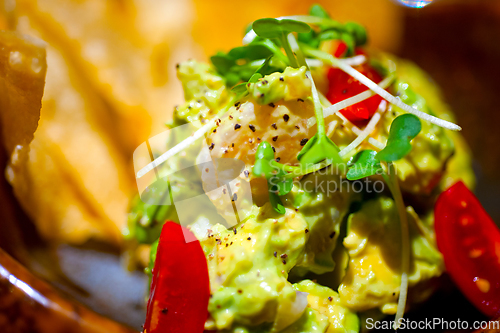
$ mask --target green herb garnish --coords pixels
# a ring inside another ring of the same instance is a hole
[[[411,140],[416,137],[421,130],[421,124],[419,119],[415,115],[409,114],[404,114],[394,119],[391,125],[386,147],[377,154],[376,159],[383,161],[390,162],[398,160],[406,156],[411,151],[412,147],[410,143]]]
[[[352,180],[356,180],[367,177],[377,174],[381,174],[383,171],[379,160],[376,159],[377,152],[372,150],[362,150],[355,155],[352,159],[348,165],[350,167],[346,175],[347,179]]]
[[[277,39],[285,51],[289,61],[290,66],[297,68],[300,66],[289,44],[287,36],[292,32],[303,33],[307,33],[312,29],[308,24],[296,20],[286,19],[280,20],[272,18],[263,18],[265,19],[260,19],[254,22],[252,26],[255,33],[262,38],[273,39]]]
[[[287,173],[283,168],[283,165],[275,161],[274,151],[270,143],[264,141],[259,144],[256,154],[254,166],[252,171],[255,176],[267,178],[268,184],[268,189],[270,202],[275,211],[281,214],[285,214],[285,210],[279,196],[281,195],[285,195],[290,192],[293,187],[293,179],[284,177]]]

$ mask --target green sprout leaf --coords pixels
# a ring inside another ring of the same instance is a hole
[[[244,82],[237,85],[232,88],[231,90],[235,95],[234,99],[233,97],[233,102],[235,103],[248,94],[247,84],[250,83],[254,83],[258,81],[258,80],[264,76],[260,73],[266,70],[272,57],[274,56],[270,55],[264,62],[263,64],[258,67],[256,71],[252,74],[248,82]]]
[[[247,88],[247,84],[248,83],[244,82],[233,87],[231,90],[235,95],[234,100],[237,101],[244,97],[248,92]]]
[[[361,46],[366,44],[367,42],[367,33],[365,28],[361,25],[355,22],[349,22],[344,25],[347,32],[351,34],[353,37],[355,41],[356,46]]]
[[[285,207],[284,207],[282,202],[278,194],[274,193],[276,192],[269,191],[269,199],[272,206],[274,210],[278,213],[282,215],[286,213]]]
[[[347,179],[352,180],[356,180],[384,172],[380,164],[379,160],[376,159],[377,152],[372,150],[362,150],[355,155],[352,159],[349,164],[350,167],[347,173]]]
[[[278,170],[272,166],[272,162],[274,159],[274,152],[270,143],[264,141],[259,144],[256,153],[254,166],[252,170],[253,174],[258,177],[263,177],[269,180],[273,177],[277,175]]]
[[[279,195],[286,195],[293,189],[293,179],[284,177],[288,173],[281,169],[282,165],[274,160],[274,152],[270,143],[264,141],[259,144],[256,152],[254,165],[252,171],[255,176],[260,177],[264,177],[267,179],[270,202],[277,213],[284,214],[285,211]]]
[[[330,19],[330,15],[328,13],[323,7],[318,4],[316,4],[312,6],[309,12],[310,15],[313,16],[319,17],[321,18]]]
[[[354,54],[355,46],[356,48],[356,43],[354,38],[351,34],[346,32],[342,32],[340,35],[340,39],[346,44],[348,49],[347,54],[348,56],[352,56]]]
[[[236,63],[234,59],[228,55],[221,52],[218,52],[218,53],[211,57],[210,59],[212,63],[216,69],[220,74],[224,75],[230,71],[231,67],[233,67]]]
[[[263,177],[267,179],[268,179],[272,178],[275,174],[275,170],[271,165],[269,160],[263,159],[257,159],[255,162],[254,166],[252,171],[255,176],[259,177]]]
[[[250,43],[250,44],[243,46],[236,47],[232,49],[228,52],[227,56],[235,60],[244,59],[252,61],[255,60],[264,59],[268,57],[274,53],[266,44],[260,43]]]
[[[341,164],[343,161],[339,154],[339,149],[336,144],[323,134],[323,135],[315,134],[306,144],[298,154],[297,158],[302,165],[310,165],[318,163],[326,160],[329,163]]]
[[[274,152],[270,143],[266,141],[262,141],[258,146],[256,153],[256,159],[264,159],[269,160],[269,161],[274,159]]]
[[[253,23],[253,29],[256,34],[261,37],[270,39],[277,38],[281,38],[282,36],[292,32],[303,33],[308,33],[311,29],[309,25],[303,22],[298,21],[289,19],[280,20],[272,18],[265,18],[257,20]]]
[[[300,67],[288,41],[287,36],[288,34],[293,32],[302,33],[307,33],[312,30],[309,25],[303,22],[289,19],[284,19],[280,20],[272,18],[265,18],[255,21],[253,24],[253,30],[258,36],[262,38],[275,39],[279,40],[280,44],[284,49],[289,61],[290,65],[295,68]]]
[[[250,78],[248,82],[249,83],[255,83],[264,76],[261,75],[263,74],[258,73],[254,73]]]
[[[381,161],[392,162],[400,159],[407,155],[412,150],[411,140],[416,137],[421,130],[421,122],[415,115],[409,114],[403,114],[394,119],[391,125],[386,147],[377,154],[376,158]]]
[[[287,174],[284,170],[279,170],[275,177],[269,181],[274,184],[279,195],[285,195],[289,193],[292,190],[293,186],[293,178],[287,178],[281,177],[286,175]]]

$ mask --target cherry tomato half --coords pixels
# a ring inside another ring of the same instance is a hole
[[[202,247],[194,235],[187,229],[174,222],[168,221],[163,226],[158,246],[151,287],[150,297],[148,302],[146,322],[144,326],[144,333],[204,333],[204,326],[208,316],[208,305],[210,292],[209,283],[208,267]]]
[[[500,315],[500,231],[474,195],[462,182],[458,182],[440,195],[435,206],[435,227],[437,244],[439,249],[443,254],[446,268],[452,279],[465,296],[480,310],[489,317],[495,317]]]

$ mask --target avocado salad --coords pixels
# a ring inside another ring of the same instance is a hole
[[[177,74],[184,90],[185,103],[176,107],[166,133],[148,149],[150,159],[136,167],[138,183],[150,176],[161,181],[147,183],[132,202],[125,236],[129,245],[129,256],[136,265],[143,265],[153,282],[145,332],[157,332],[163,316],[181,316],[180,311],[173,311],[184,295],[195,294],[187,287],[159,286],[163,277],[173,276],[183,283],[204,273],[182,275],[184,268],[178,259],[198,244],[202,251],[208,280],[206,301],[188,301],[202,313],[192,314],[185,325],[199,317],[205,330],[216,332],[357,332],[363,329],[363,319],[395,316],[395,328],[405,312],[426,300],[438,287],[436,280],[445,270],[443,257],[436,245],[433,209],[437,196],[459,179],[472,188],[475,182],[469,152],[451,112],[442,100],[438,89],[425,72],[412,63],[383,52],[367,48],[367,32],[355,22],[339,23],[321,7],[315,4],[307,15],[259,19],[248,27],[241,46],[213,55],[208,63],[190,60],[177,64]],[[160,257],[162,242],[167,243],[166,220],[180,224],[185,235],[195,236],[195,241],[187,242],[185,251],[167,251]],[[168,294],[178,301],[168,303]]]

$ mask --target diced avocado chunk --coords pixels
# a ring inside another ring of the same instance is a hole
[[[347,235],[344,241],[344,245],[348,251],[350,258],[348,269],[339,289],[340,300],[343,305],[354,311],[364,311],[377,308],[386,314],[395,314],[401,279],[401,230],[396,207],[392,199],[385,197],[378,198],[365,202],[359,211],[350,215],[348,219]],[[425,237],[432,233],[431,229],[420,230],[426,226],[421,223],[411,207],[407,207],[407,211],[410,230],[411,255],[409,280],[410,292],[412,286],[425,284],[432,278],[441,275],[444,269],[442,256],[432,241],[432,237]]]

